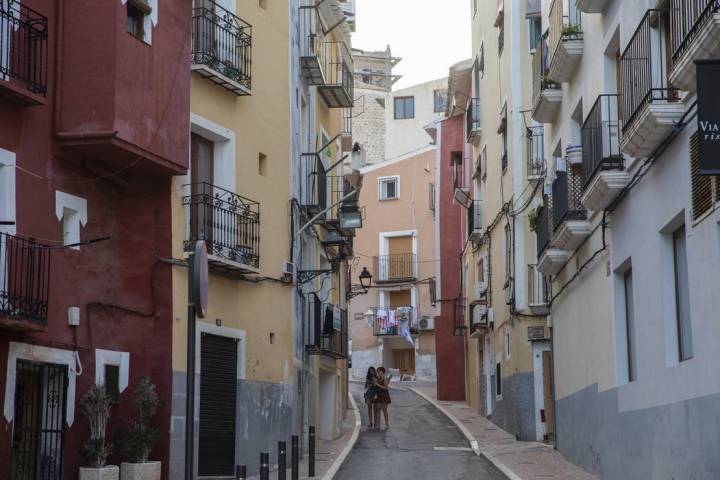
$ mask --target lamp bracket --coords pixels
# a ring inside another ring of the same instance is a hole
[[[298,284],[304,284],[316,278],[321,275],[334,273],[334,269],[323,269],[321,270],[298,270],[297,274],[298,276]]]

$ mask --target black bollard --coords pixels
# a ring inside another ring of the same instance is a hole
[[[247,469],[246,465],[239,465],[237,466],[236,467],[236,480],[246,480],[247,476]]]
[[[269,453],[260,453],[260,480],[269,480]]]
[[[286,442],[282,441],[278,441],[278,480],[286,480]]]
[[[309,447],[308,472],[308,477],[315,477],[315,426],[309,426],[309,442],[308,449]]]
[[[299,439],[297,435],[293,435],[291,438],[291,480],[299,480]]]

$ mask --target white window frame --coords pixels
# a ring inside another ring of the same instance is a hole
[[[105,365],[117,366],[119,368],[118,387],[118,393],[124,392],[128,386],[129,380],[129,364],[130,356],[129,352],[113,351],[109,350],[95,349],[95,381],[96,385],[105,385]]]
[[[151,9],[150,15],[145,15],[143,19],[143,36],[142,41],[148,44],[152,44],[152,33],[153,27],[157,26],[158,20],[158,0],[144,0],[148,5]],[[121,0],[122,5],[127,5],[127,0]]]
[[[13,222],[11,225],[0,225],[0,232],[7,233],[12,235],[16,235],[16,226],[14,222],[16,222],[16,176],[15,172],[16,160],[16,156],[14,152],[0,148],[0,221]]]
[[[511,341],[509,328],[505,327],[504,332],[504,343],[505,359],[507,360],[511,358]]]
[[[399,200],[401,195],[400,188],[400,175],[395,175],[393,176],[384,176],[378,178],[378,201],[388,201]],[[384,183],[389,183],[390,181],[394,181],[396,186],[395,197],[391,197],[385,198],[383,188]]]
[[[87,199],[59,191],[56,191],[56,218],[63,223],[63,246],[72,245],[80,242],[80,226],[86,226],[88,217],[87,208]],[[70,248],[76,250],[80,250],[80,246],[76,245]]]
[[[232,192],[236,192],[236,135],[234,131],[194,113],[190,113],[191,132],[213,142],[213,184]],[[187,171],[186,180],[182,183],[189,183],[191,171]]]

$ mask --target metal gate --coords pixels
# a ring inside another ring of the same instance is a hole
[[[67,393],[67,366],[17,360],[15,407],[12,450],[12,480],[62,480],[64,431]]]
[[[198,471],[198,476],[234,476],[235,460],[236,410],[237,380],[237,339],[203,333],[201,339],[200,389],[199,422]]]

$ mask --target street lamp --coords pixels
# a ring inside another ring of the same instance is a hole
[[[359,276],[360,285],[352,285],[350,289],[347,292],[346,298],[349,300],[359,295],[367,294],[372,282],[372,274],[368,271],[367,267],[363,267],[363,269]]]

